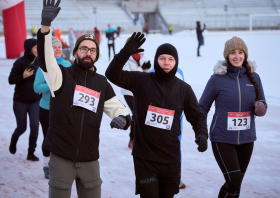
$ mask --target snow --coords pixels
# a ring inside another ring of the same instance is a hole
[[[235,32],[204,32],[205,45],[200,48],[201,57],[196,57],[197,42],[195,31],[184,31],[173,35],[148,35],[147,40],[143,45],[146,57],[152,62],[157,48],[160,44],[171,43],[177,48],[179,55],[179,67],[183,70],[186,82],[191,85],[198,99],[199,99],[208,80],[213,73],[213,67],[218,60],[223,60],[223,51],[225,41],[235,36],[242,38],[248,46],[250,60],[255,61],[257,65],[257,72],[261,78],[268,106],[267,115],[256,119],[257,139],[249,166],[242,184],[241,198],[275,198],[280,197],[280,171],[279,167],[280,135],[279,127],[280,107],[279,76],[280,72],[279,61],[280,31],[257,31],[252,33],[239,31]],[[17,145],[17,151],[15,155],[10,154],[8,149],[11,136],[16,126],[16,122],[13,110],[13,99],[14,85],[9,85],[7,79],[14,61],[5,58],[5,47],[4,38],[0,36],[0,83],[2,87],[0,94],[1,101],[0,106],[1,111],[0,120],[0,194],[0,198],[31,197],[48,197],[48,180],[43,177],[43,158],[41,147],[43,136],[40,128],[35,155],[40,158],[40,162],[31,162],[26,160],[28,146],[29,128],[20,138]],[[127,147],[129,130],[125,131],[109,128],[110,118],[104,115],[101,126],[100,139],[100,168],[102,181],[102,198],[123,198],[140,197],[134,195],[135,189],[135,182],[133,161],[131,150]],[[174,196],[177,198],[198,198],[202,197],[215,198],[224,182],[223,176],[213,156],[210,141],[208,150],[203,153],[198,153],[194,138],[194,134],[189,123],[184,119],[182,143],[182,181],[188,186],[178,194]],[[106,39],[100,44],[101,56],[96,65],[99,73],[104,74],[109,63]],[[121,49],[129,35],[121,35],[116,41],[116,53]],[[124,98],[120,93],[120,88],[112,85],[119,99],[125,104]],[[208,117],[208,125],[210,125],[214,111],[212,107]],[[77,197],[76,189],[74,181],[71,197]],[[67,40],[67,35],[62,36]]]

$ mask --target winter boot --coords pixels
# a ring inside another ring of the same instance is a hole
[[[17,149],[16,146],[18,139],[19,138],[14,138],[12,135],[10,144],[9,149],[9,150],[11,154],[15,154]]]
[[[27,159],[27,160],[34,161],[39,161],[39,158],[35,156],[33,152],[28,152]]]
[[[180,179],[179,189],[183,189],[187,187],[186,186]]]
[[[43,167],[44,175],[46,179],[49,179],[49,167]]]

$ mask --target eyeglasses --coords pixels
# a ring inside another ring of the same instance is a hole
[[[81,47],[79,48],[81,53],[87,53],[90,49],[90,52],[92,55],[96,55],[98,51],[98,50],[94,48],[88,49],[90,48],[85,47]]]

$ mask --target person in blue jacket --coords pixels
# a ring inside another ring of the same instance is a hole
[[[108,48],[109,62],[110,60],[110,49],[112,48],[114,55],[115,57],[115,45],[114,41],[116,37],[117,32],[116,31],[115,29],[111,28],[111,26],[112,25],[108,24],[108,29],[106,31],[106,37],[108,40]]]
[[[39,120],[41,124],[44,138],[45,139],[48,130],[49,122],[49,117],[50,97],[50,90],[46,81],[43,74],[41,69],[37,69],[36,75],[34,83],[34,91],[37,93],[41,93],[42,97],[39,104]],[[71,65],[70,61],[64,59],[62,55],[62,45],[60,41],[60,40],[53,36],[52,41],[52,45],[54,52],[54,56],[56,59],[58,64],[63,66],[66,67],[70,67]],[[44,157],[44,164],[43,168],[46,180],[47,179],[49,179],[49,168],[48,164],[50,155],[50,152],[42,148],[42,150]],[[42,146],[44,142],[45,141],[43,141]]]
[[[254,143],[256,139],[255,116],[264,116],[267,110],[267,106],[261,81],[260,76],[255,72],[256,66],[254,62],[248,61],[248,50],[246,45],[243,40],[237,37],[234,37],[225,43],[224,54],[225,61],[219,61],[214,68],[214,73],[209,80],[199,102],[202,111],[206,116],[215,100],[215,113],[209,130],[213,153],[225,179],[225,184],[221,187],[218,198],[239,197],[241,185],[242,181],[250,160],[253,151]]]
[[[182,70],[181,70],[178,66],[177,71],[175,75],[176,77],[185,82],[184,79],[184,75]],[[180,142],[181,145],[181,140],[183,128],[183,113],[180,118],[180,123],[181,127],[180,127],[181,129],[181,133],[178,138]],[[180,180],[179,189],[183,189],[187,186],[181,181],[183,180]],[[151,72],[155,72],[155,69],[154,68],[149,71]],[[181,154],[181,160],[182,158],[182,152]]]

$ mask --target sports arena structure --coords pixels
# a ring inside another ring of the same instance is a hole
[[[109,22],[114,27],[120,26],[124,30],[134,26],[133,20],[137,16],[139,25],[143,25],[147,22],[150,30],[159,30],[164,33],[167,32],[168,25],[172,23],[174,31],[184,29],[194,29],[197,21],[207,24],[207,30],[249,30],[250,24],[250,15],[252,15],[252,25],[253,29],[280,29],[280,0],[189,0],[114,0],[62,0],[60,5],[62,9],[53,26],[66,31],[71,27],[75,30],[85,30],[92,31],[93,27],[97,25],[100,30],[106,30]],[[27,30],[29,30],[35,25],[40,25],[40,20],[42,5],[42,1],[38,0],[25,0],[25,9]]]
[[[101,32],[105,31],[109,24],[114,28],[121,27],[121,32],[130,33],[137,31],[143,31],[143,27],[147,24],[149,28],[149,33],[168,33],[168,26],[172,25],[173,29],[173,33],[186,29],[194,29],[197,21],[207,25],[207,30],[219,30],[223,31],[228,30],[245,30],[268,29],[280,29],[280,0],[180,0],[90,0],[61,0],[60,7],[62,8],[57,18],[52,24],[52,28],[56,29],[59,28],[65,33],[71,28],[75,31],[82,30],[93,31],[93,27],[98,27]],[[0,35],[4,34],[5,38],[7,57],[12,58],[19,56],[20,52],[23,51],[23,46],[13,47],[18,43],[22,43],[26,38],[26,34],[30,34],[32,29],[35,25],[39,28],[41,19],[41,12],[43,4],[42,0],[14,0],[10,1],[4,0],[0,2],[1,15],[0,22]]]

